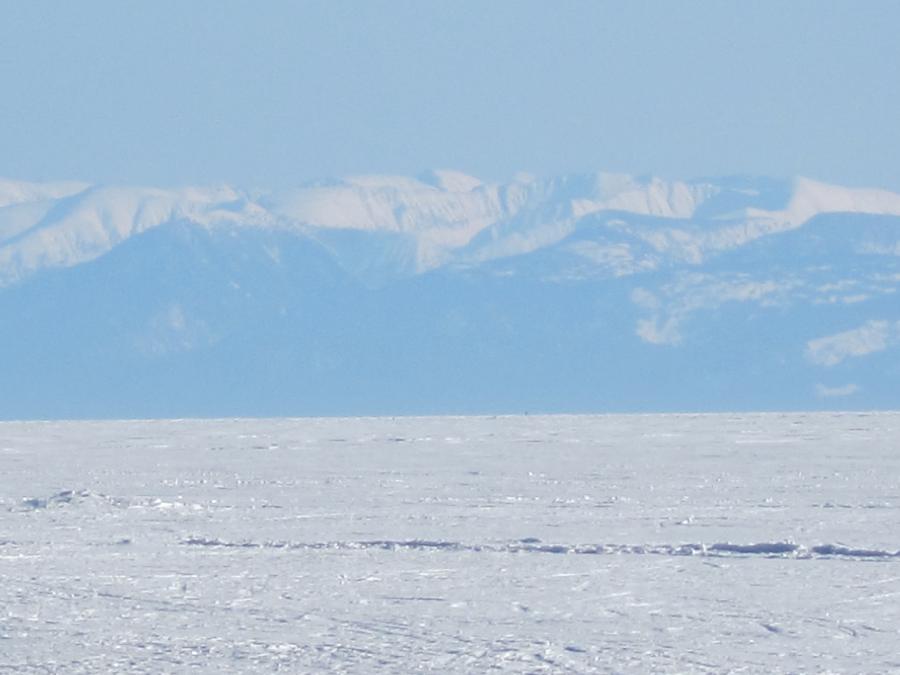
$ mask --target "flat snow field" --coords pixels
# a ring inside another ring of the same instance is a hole
[[[583,416],[0,423],[0,672],[386,672],[721,673],[900,672],[900,421],[900,413]]]

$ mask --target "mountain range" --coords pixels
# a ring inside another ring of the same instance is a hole
[[[455,171],[431,171],[415,177],[364,176],[318,181],[283,191],[217,187],[162,188],[0,181],[0,418],[250,416],[470,413],[769,410],[897,408],[900,397],[900,195],[886,190],[841,187],[803,178],[788,180],[744,176],[677,181],[604,173],[543,178],[522,174],[507,183],[487,183]]]

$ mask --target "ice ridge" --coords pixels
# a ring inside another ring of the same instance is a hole
[[[468,543],[453,541],[414,539],[311,542],[282,541],[231,541],[213,537],[191,536],[181,541],[181,545],[233,549],[337,550],[426,550],[460,552],[526,554],[627,555],[692,556],[715,557],[744,557],[751,556],[805,559],[818,558],[877,559],[900,558],[900,550],[894,551],[850,547],[838,544],[822,544],[809,546],[783,541],[740,544],[730,542],[666,544],[546,544],[532,538],[502,543]]]

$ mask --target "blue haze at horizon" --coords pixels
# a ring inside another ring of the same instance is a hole
[[[436,166],[456,168],[490,180],[504,180],[520,169],[543,175],[604,169],[676,177],[745,174],[785,177],[799,174],[847,185],[877,185],[900,191],[900,168],[894,158],[900,143],[900,43],[896,39],[900,8],[896,2],[652,2],[614,3],[573,0],[553,5],[529,0],[491,2],[273,2],[219,1],[128,3],[105,0],[71,3],[34,0],[5,5],[0,26],[0,80],[4,87],[0,118],[0,176],[36,180],[69,178],[101,183],[291,185],[322,176],[371,172],[411,174]]]

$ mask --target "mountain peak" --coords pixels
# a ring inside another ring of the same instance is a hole
[[[786,198],[772,196],[772,187],[762,179],[757,190],[753,179],[731,180],[672,181],[613,173],[575,174],[541,179],[523,175],[506,184],[488,184],[457,170],[432,170],[416,176],[362,175],[276,192],[256,191],[252,200],[245,192],[228,186],[169,189],[146,187],[93,186],[78,182],[34,183],[0,180],[0,286],[14,284],[45,268],[77,265],[100,257],[131,237],[168,223],[185,222],[204,227],[277,227],[305,234],[350,231],[405,238],[412,258],[401,267],[424,271],[456,261],[481,261],[524,254],[563,240],[586,222],[614,222],[620,213],[633,221],[626,228],[661,254],[678,251],[694,261],[769,234],[799,227],[821,213],[900,214],[900,195],[885,190],[848,188],[797,177]]]
[[[444,191],[451,192],[469,192],[483,185],[481,180],[462,172],[445,169],[436,169],[421,173],[418,177],[420,181]]]
[[[0,352],[13,357],[0,360],[0,416],[246,414],[330,414],[542,410],[655,410],[838,406],[843,401],[873,407],[895,404],[900,331],[900,196],[884,190],[849,188],[806,179],[727,178],[677,181],[602,172],[486,183],[459,172],[440,170],[413,177],[369,175],[319,182],[288,190],[247,192],[230,186],[163,188],[0,181]]]

